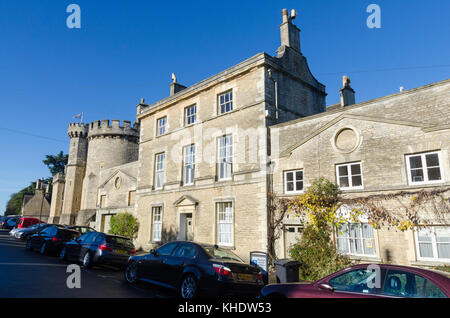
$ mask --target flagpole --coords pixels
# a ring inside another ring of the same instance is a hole
[[[83,115],[84,115],[82,111],[81,116],[81,125],[83,122]]]

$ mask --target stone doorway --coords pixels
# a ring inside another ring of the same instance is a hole
[[[195,241],[195,215],[196,209],[198,202],[190,196],[184,195],[173,204],[176,206],[178,218],[178,227],[179,231],[178,238],[180,240],[191,241]]]
[[[289,249],[301,239],[302,226],[301,228],[301,226],[297,224],[298,225],[284,225],[284,248],[285,256],[286,258],[290,258]]]

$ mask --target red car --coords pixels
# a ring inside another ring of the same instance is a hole
[[[17,228],[26,228],[35,224],[40,223],[40,220],[36,218],[26,217],[22,217],[19,222],[17,226]]]
[[[261,291],[261,297],[266,298],[362,298],[399,297],[432,298],[446,298],[450,297],[450,273],[404,266],[381,264],[359,264],[343,269],[317,281],[312,283],[296,283],[274,284],[265,286]]]

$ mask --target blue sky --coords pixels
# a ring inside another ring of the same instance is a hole
[[[2,119],[0,125],[0,213],[3,211],[10,194],[23,188],[37,178],[49,176],[49,172],[42,162],[46,154],[55,154],[61,150],[68,152],[67,126],[75,114],[84,112],[86,122],[101,119],[134,119],[136,105],[142,96],[150,104],[168,95],[171,73],[175,72],[180,83],[190,86],[262,51],[274,56],[279,44],[279,28],[282,8],[297,8],[298,16],[294,23],[300,27],[302,52],[307,58],[312,72],[327,88],[327,106],[338,102],[342,75],[350,75],[358,102],[397,92],[401,85],[408,89],[449,78],[450,64],[450,21],[448,17],[450,2],[446,0],[421,1],[414,0],[282,1],[172,1],[56,0],[24,1],[0,0],[0,104]],[[81,29],[67,29],[66,24],[66,7],[72,3],[79,4],[82,16]],[[381,29],[368,29],[366,7],[374,2],[381,7]]]

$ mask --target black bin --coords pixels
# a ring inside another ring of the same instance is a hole
[[[299,280],[299,269],[300,263],[297,261],[290,259],[279,259],[274,262],[276,270],[277,282],[277,283],[281,283],[298,282]]]

